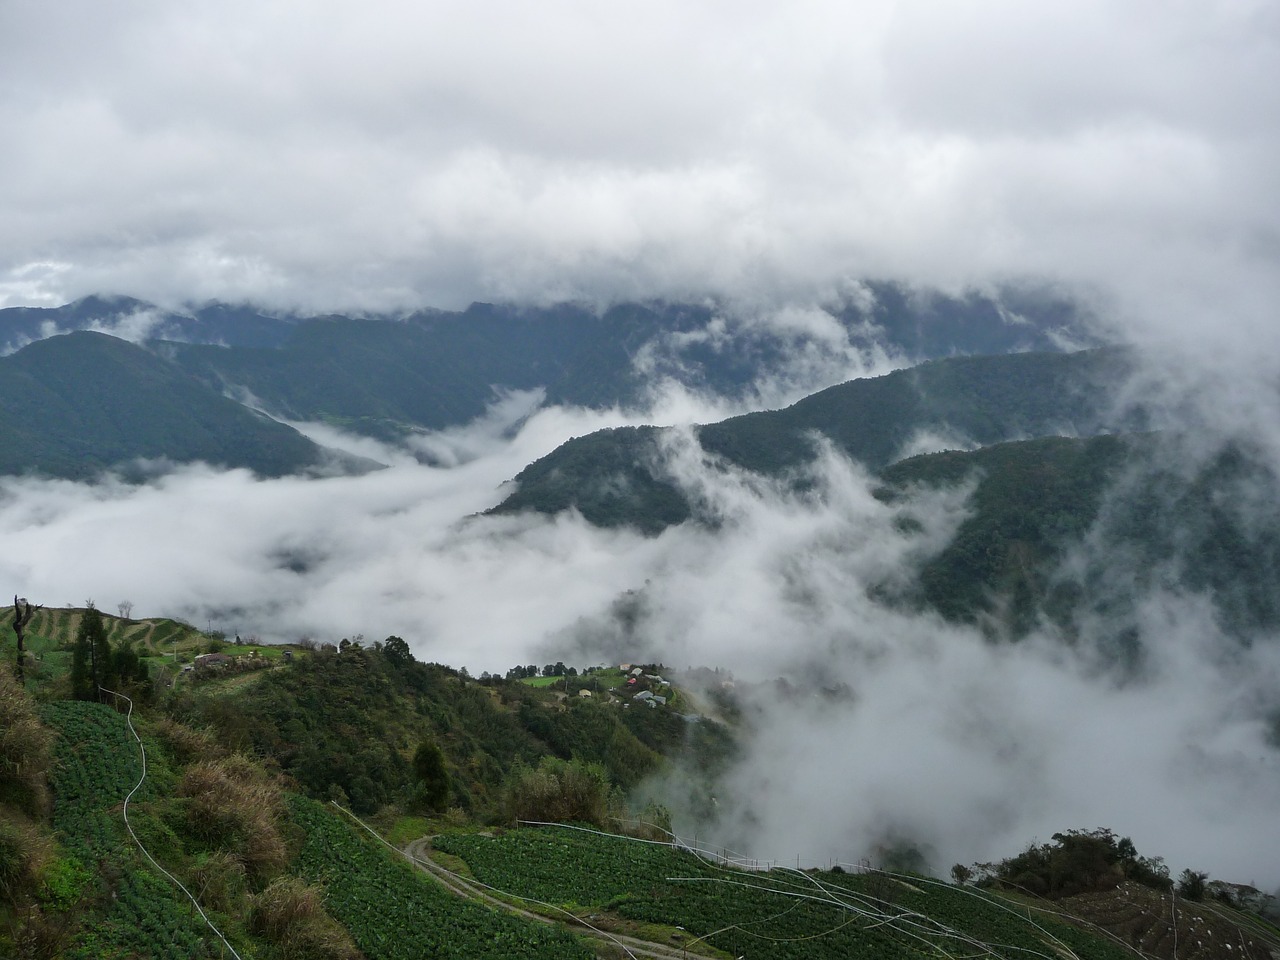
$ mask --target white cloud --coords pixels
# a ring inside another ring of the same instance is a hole
[[[113,290],[164,301],[217,297],[328,309],[462,304],[471,299],[740,295],[813,303],[852,276],[889,275],[957,286],[1032,273],[1107,292],[1148,325],[1172,324],[1161,290],[1198,288],[1194,311],[1270,302],[1280,194],[1274,186],[1275,130],[1280,25],[1266,3],[1072,3],[1028,8],[1000,0],[937,6],[923,3],[624,4],[597,11],[572,3],[462,5],[278,3],[149,3],[7,7],[0,42],[1,117],[15,145],[0,161],[0,277],[8,274],[10,303]],[[40,260],[67,265],[34,286],[15,278]]]

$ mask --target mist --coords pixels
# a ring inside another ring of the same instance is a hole
[[[200,626],[270,641],[406,638],[418,658],[499,674],[518,663],[662,662],[674,669],[705,665],[732,671],[748,714],[747,754],[718,787],[715,824],[694,818],[677,789],[650,786],[674,806],[677,824],[754,858],[821,863],[870,857],[892,844],[918,847],[935,869],[1007,856],[1059,830],[1103,826],[1132,837],[1141,852],[1230,879],[1277,885],[1280,845],[1271,826],[1280,798],[1280,754],[1267,739],[1280,682],[1280,644],[1264,636],[1245,646],[1221,633],[1208,598],[1163,579],[1133,599],[1144,665],[1137,672],[1109,657],[1106,643],[1117,625],[1096,619],[1069,645],[1048,626],[1013,645],[891,602],[921,562],[944,547],[966,515],[968,487],[920,493],[890,505],[872,495],[876,479],[829,449],[820,448],[803,485],[746,474],[707,457],[687,428],[671,432],[662,451],[664,467],[714,526],[689,523],[653,537],[592,527],[577,516],[483,516],[522,467],[567,439],[608,425],[706,421],[734,406],[667,385],[649,409],[594,411],[543,406],[540,392],[500,394],[487,416],[463,428],[419,436],[403,449],[304,423],[312,438],[388,465],[365,475],[261,480],[244,471],[153,465],[149,482],[87,484],[16,477],[0,480],[0,528],[6,531],[0,578],[34,601],[52,605],[93,602],[109,612],[127,598],[135,616],[178,616]],[[1065,564],[1110,563],[1109,582],[1137,583],[1101,527]],[[1254,405],[1263,404],[1268,391],[1255,382]],[[756,396],[784,389],[762,382]],[[1205,396],[1187,387],[1184,404]]]

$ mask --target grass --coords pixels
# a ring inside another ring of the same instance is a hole
[[[563,684],[565,677],[532,677],[530,678],[522,678],[520,682],[532,687],[539,688],[548,688],[553,686],[558,683]]]

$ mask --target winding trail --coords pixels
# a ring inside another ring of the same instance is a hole
[[[593,928],[582,919],[567,911],[562,911],[567,919],[559,921],[536,912],[513,905],[489,893],[476,881],[468,880],[430,859],[431,837],[423,837],[408,844],[400,852],[416,866],[431,875],[447,889],[458,896],[543,924],[571,927],[576,935],[587,937],[609,946],[623,950],[628,956],[653,960],[687,960],[691,957],[707,957],[706,953],[690,952],[686,949]],[[538,904],[554,910],[562,909],[550,904]]]

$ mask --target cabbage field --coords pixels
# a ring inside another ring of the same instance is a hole
[[[592,907],[631,920],[685,928],[691,946],[695,938],[731,955],[761,960],[837,960],[955,956],[1008,958],[1131,958],[1129,951],[1069,925],[1028,914],[1026,909],[969,888],[959,888],[918,877],[899,877],[883,873],[842,873],[775,869],[767,872],[727,868],[678,848],[588,831],[557,827],[519,829],[499,836],[459,835],[436,837],[433,847],[463,859],[479,881],[512,894],[572,908]]]

